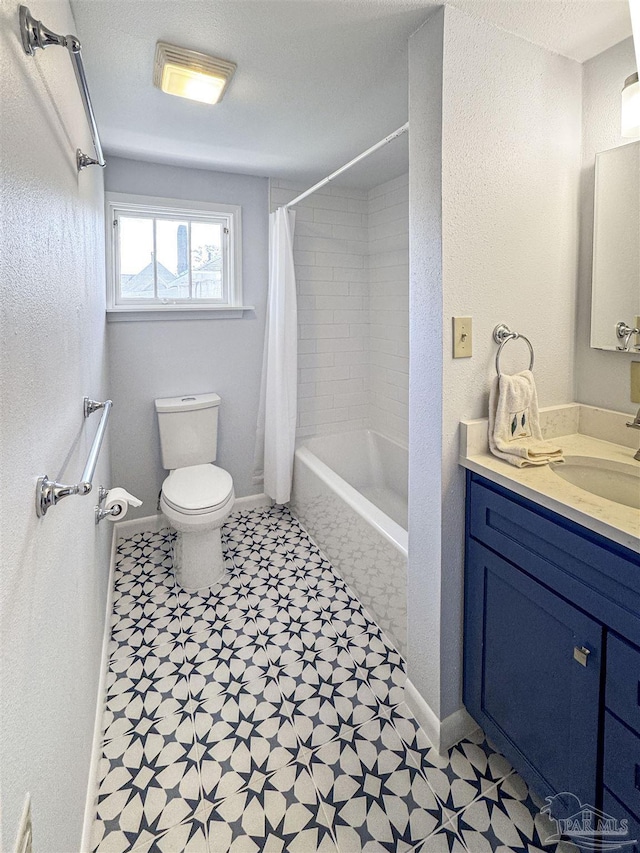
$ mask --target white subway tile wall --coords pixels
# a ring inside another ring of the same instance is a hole
[[[409,198],[408,173],[371,189],[368,194],[368,270],[369,282],[370,428],[404,443],[408,442],[409,321]]]
[[[298,435],[302,436],[371,427],[393,438],[407,441],[408,421],[408,176],[404,175],[367,192],[351,188],[326,186],[297,205],[294,256],[298,291],[299,337]],[[306,188],[285,181],[271,180],[270,199],[271,210],[287,202]]]

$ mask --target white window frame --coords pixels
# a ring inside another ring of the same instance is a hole
[[[218,203],[208,203],[110,192],[105,194],[106,208],[107,312],[111,319],[179,319],[217,316],[231,317],[242,316],[242,311],[251,310],[252,306],[244,306],[242,300],[242,237],[241,206]],[[223,245],[223,278],[227,297],[220,300],[186,298],[174,300],[158,299],[123,299],[120,295],[118,217],[127,214],[139,217],[181,219],[216,222],[222,224],[225,231],[225,241]]]

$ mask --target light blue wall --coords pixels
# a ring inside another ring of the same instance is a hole
[[[222,397],[217,463],[231,473],[238,497],[262,490],[251,483],[262,358],[268,275],[268,179],[264,178],[177,167],[109,157],[105,178],[107,191],[199,201],[242,205],[244,303],[255,306],[255,311],[244,314],[242,319],[172,320],[108,323],[108,332],[111,391],[114,402],[112,428],[113,484],[125,487],[145,502],[135,513],[142,516],[155,513],[158,493],[166,473],[162,470],[154,398],[215,391]]]

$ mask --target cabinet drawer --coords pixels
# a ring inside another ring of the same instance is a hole
[[[573,523],[542,508],[534,508],[517,495],[508,496],[474,474],[469,480],[468,511],[468,530],[470,537],[480,542],[616,632],[640,646],[640,556],[604,540]]]
[[[617,842],[628,845],[620,848],[625,853],[640,853],[640,822],[605,788],[603,794],[603,812],[618,822],[610,835],[603,833],[602,840],[611,843]],[[627,830],[625,835],[624,825],[620,821],[626,821]]]
[[[605,712],[604,778],[604,783],[610,790],[636,818],[640,821],[640,737],[615,718],[609,712]]]
[[[615,636],[610,634],[607,641],[607,669],[605,699],[606,706],[628,725],[640,734],[640,650]]]

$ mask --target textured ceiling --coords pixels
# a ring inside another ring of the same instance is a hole
[[[352,2],[348,0],[127,0],[74,0],[73,7],[99,125],[107,152],[140,158],[306,181],[320,178],[407,121],[407,44],[409,36],[427,17],[422,2],[402,3]],[[222,103],[212,107],[166,95],[151,85],[156,40],[163,40],[237,62],[238,68]]]
[[[582,63],[631,35],[631,25],[628,0],[447,0],[450,4],[471,13],[485,18],[495,25],[552,51]]]
[[[143,159],[314,182],[406,122],[407,116],[407,38],[427,17],[437,0],[71,0],[102,138],[108,153]],[[581,61],[596,54],[631,34],[627,0],[448,0],[460,8],[555,51]],[[165,95],[151,85],[156,40],[163,40],[235,61],[239,67],[223,102],[212,107]],[[391,144],[367,164],[340,181],[366,187],[401,173],[408,167],[406,139]]]

